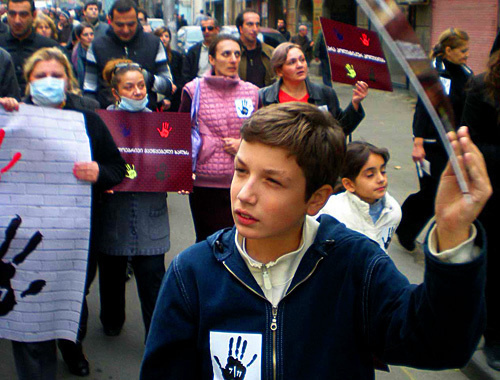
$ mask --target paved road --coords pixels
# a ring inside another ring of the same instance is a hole
[[[411,122],[415,100],[406,90],[396,90],[392,93],[371,91],[369,97],[363,102],[367,116],[354,134],[354,139],[363,139],[388,148],[391,154],[391,159],[388,166],[389,190],[398,201],[402,202],[408,194],[417,189],[417,181],[410,155],[411,149]],[[127,284],[127,321],[120,336],[111,338],[103,334],[98,317],[99,310],[98,283],[94,283],[89,300],[90,314],[88,335],[84,345],[91,364],[91,374],[89,379],[102,380],[137,380],[143,349],[144,332],[134,280]],[[194,236],[187,198],[173,193],[169,198],[171,225],[172,247],[167,257],[166,266],[170,263],[172,257],[194,242]],[[459,370],[432,372],[392,366],[390,374],[377,372],[377,379],[408,380],[420,380],[441,379],[445,380],[486,379],[484,373],[469,369],[469,377]],[[394,241],[389,251],[399,268],[414,282],[421,282],[423,269],[421,258],[412,256],[402,250]],[[14,365],[9,342],[0,340],[0,379],[16,379]],[[337,84],[335,88],[344,107],[350,100],[351,87]],[[61,359],[58,379],[78,379],[68,373]]]

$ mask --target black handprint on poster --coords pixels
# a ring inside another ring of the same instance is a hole
[[[11,262],[4,262],[3,258],[8,251],[11,243],[15,237],[16,233],[23,220],[17,215],[10,223],[5,232],[5,239],[0,247],[0,316],[3,316],[11,312],[16,304],[14,291],[11,284],[11,280],[15,277],[16,271],[16,266],[20,265],[36,248],[42,240],[43,237],[39,231],[34,234],[21,252],[14,256]],[[29,295],[37,295],[47,283],[43,280],[36,280],[31,282],[28,288],[21,293],[21,297],[23,298]]]

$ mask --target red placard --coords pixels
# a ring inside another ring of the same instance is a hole
[[[145,112],[135,113],[120,111],[113,111],[99,110],[98,113],[106,124],[127,165],[127,174],[122,183],[114,187],[113,191],[154,192],[161,192],[185,190],[192,191],[192,171],[190,125],[190,115],[186,113],[167,113]]]
[[[378,36],[375,32],[353,26],[321,17],[320,20],[328,52],[333,81],[350,84],[354,84],[358,81],[364,81],[372,88],[387,91],[392,91],[392,84],[386,60]]]

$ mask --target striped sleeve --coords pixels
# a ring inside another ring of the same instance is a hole
[[[93,50],[92,44],[87,51],[86,57],[85,68],[85,72],[83,88],[85,94],[90,95],[94,97],[97,95],[98,83],[98,71],[96,59]]]

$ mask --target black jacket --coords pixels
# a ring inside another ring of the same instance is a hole
[[[19,101],[21,99],[19,86],[16,78],[15,73],[14,65],[12,61],[11,57],[8,52],[1,48],[0,49],[0,97],[11,97],[15,98]]]
[[[455,117],[455,127],[459,126],[460,124],[465,101],[465,89],[467,81],[471,78],[472,72],[466,65],[457,65],[445,59],[437,58],[432,62],[440,77],[446,80],[451,80],[451,85],[448,96],[452,104]],[[421,137],[425,139],[438,139],[438,135],[435,129],[434,125],[421,100],[418,99],[415,111],[413,123],[413,133],[415,137]]]
[[[326,86],[313,83],[307,78],[305,79],[306,85],[309,96],[309,103],[319,106],[326,106],[328,110],[339,122],[343,129],[345,134],[347,135],[353,132],[365,116],[364,110],[360,103],[359,111],[355,110],[351,102],[349,105],[344,111],[340,108],[339,100],[335,92],[332,88]],[[272,104],[279,103],[279,92],[282,81],[280,78],[280,81],[259,90],[259,99],[262,106],[266,106]]]
[[[177,91],[173,95],[171,99],[171,108],[167,111],[173,112],[177,112],[180,105],[182,90],[184,86],[185,82],[182,72],[183,68],[185,65],[185,56],[181,53],[172,49],[172,58],[169,62],[170,68],[174,83],[177,87]]]
[[[192,46],[188,51],[186,57],[184,65],[182,69],[182,75],[185,84],[197,77],[198,72],[198,68],[201,51],[203,41],[201,41]]]
[[[156,91],[170,99],[172,87],[172,79],[167,60],[166,52],[160,39],[156,36],[150,33],[145,33],[142,28],[138,25],[136,33],[132,39],[128,41],[122,41],[114,32],[112,28],[108,28],[104,36],[95,38],[91,46],[87,52],[84,85],[84,91],[86,95],[97,98],[102,108],[106,108],[115,101],[114,100],[109,87],[102,77],[102,73],[105,66],[108,61],[118,58],[127,58],[141,65],[147,72],[145,79],[148,89],[149,102],[148,107],[151,109],[156,109],[156,94],[153,90],[153,84],[159,89]]]
[[[10,33],[0,34],[0,46],[9,52],[13,61],[17,78],[22,94],[23,94],[26,86],[26,82],[23,75],[23,66],[26,59],[32,55],[36,51],[41,48],[48,47],[59,47],[56,41],[53,40],[40,35],[33,30],[29,36],[22,40],[17,39]]]

